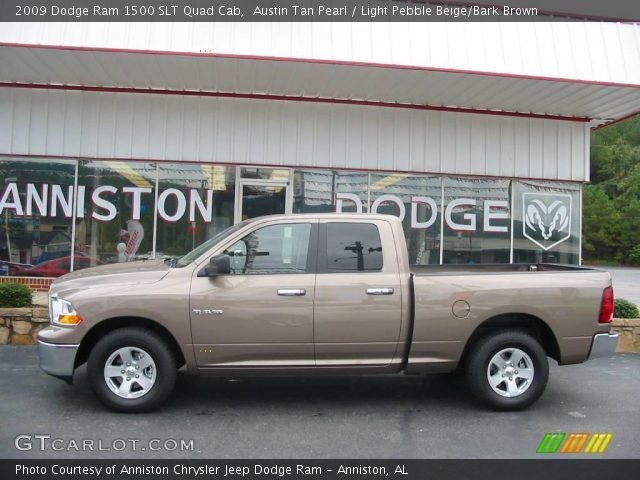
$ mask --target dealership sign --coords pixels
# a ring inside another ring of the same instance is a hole
[[[571,237],[571,195],[560,194],[525,193],[522,199],[524,217],[522,222],[524,236],[546,251]],[[0,214],[11,211],[13,216],[72,217],[73,201],[73,186],[27,183],[21,193],[16,182],[9,182],[0,198]],[[458,198],[448,201],[443,211],[445,225],[454,231],[469,232],[509,233],[509,202],[502,200],[490,199]],[[88,216],[94,220],[106,222],[114,220],[118,213],[114,197],[119,194],[129,196],[131,209],[130,221],[139,221],[143,212],[143,198],[153,198],[153,189],[149,187],[117,187],[106,185],[99,186],[88,194],[85,186],[78,185],[76,219]],[[189,222],[195,222],[198,217],[205,224],[213,221],[213,189],[189,189],[185,191],[172,187],[159,192],[157,200],[157,213],[161,220],[171,223],[187,218]],[[371,204],[370,213],[377,213],[383,205],[393,205],[402,221],[409,214],[411,229],[439,228],[436,224],[439,209],[437,199],[429,196],[412,196],[408,205],[397,195],[385,194],[377,197]],[[365,203],[356,193],[337,193],[335,200],[336,212],[341,213],[348,207],[362,214]],[[90,213],[85,207],[91,205]]]
[[[451,229],[459,231],[470,231],[474,232],[478,230],[476,213],[467,212],[462,215],[462,221],[453,220],[453,214],[456,209],[465,210],[472,210],[478,207],[478,200],[470,198],[459,198],[449,202],[444,210],[445,222]],[[434,198],[426,196],[412,196],[410,205],[411,227],[415,229],[426,229],[432,226],[436,222],[438,210],[437,204]],[[496,222],[509,219],[509,205],[507,201],[486,199],[482,201],[484,213],[482,227],[483,232],[508,233],[508,225],[497,225]],[[371,206],[371,213],[377,213],[382,204],[393,204],[398,208],[400,220],[404,220],[406,213],[406,208],[404,203],[398,196],[386,194],[380,196],[374,200]],[[336,198],[336,211],[341,213],[346,202],[352,203],[355,207],[357,213],[362,213],[363,207],[363,202],[356,194],[344,193],[337,193]],[[429,213],[423,218],[418,218],[419,209],[421,205],[428,208]]]
[[[562,194],[530,193],[524,193],[522,198],[524,215],[523,230],[523,235],[546,251],[571,237],[571,212],[572,200],[570,195]]]
[[[26,184],[26,191],[21,196],[16,183],[9,183],[0,199],[0,214],[7,209],[13,210],[16,216],[31,216],[36,215],[53,217],[62,216],[68,218],[72,218],[73,186],[68,186],[41,184],[39,187],[31,183]],[[213,212],[213,190],[205,190],[205,198],[203,199],[198,189],[191,189],[186,193],[179,189],[169,188],[159,193],[157,208],[159,217],[163,220],[171,223],[179,221],[188,213],[188,219],[191,223],[196,220],[196,212],[205,223],[212,222]],[[95,187],[90,196],[89,201],[92,206],[91,218],[100,221],[110,221],[115,219],[118,213],[112,197],[119,193],[117,187],[106,185]],[[142,200],[144,195],[151,195],[154,191],[149,187],[121,187],[120,192],[131,197],[131,220],[141,220]],[[78,201],[76,218],[85,218],[86,186],[78,186]],[[169,211],[167,201],[174,198],[173,211]]]

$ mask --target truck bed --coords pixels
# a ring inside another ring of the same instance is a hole
[[[414,311],[412,343],[408,361],[409,367],[419,371],[423,367],[432,371],[443,371],[456,366],[469,339],[469,335],[486,322],[515,324],[511,320],[517,318],[521,328],[540,328],[557,340],[557,359],[561,364],[578,363],[587,359],[594,332],[601,333],[608,329],[608,325],[597,323],[604,288],[611,285],[609,272],[587,267],[540,263],[517,264],[441,265],[411,266]]]

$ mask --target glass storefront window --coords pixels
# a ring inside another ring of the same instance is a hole
[[[274,180],[288,182],[290,174],[290,169],[278,169],[258,167],[241,167],[240,170],[241,178],[247,179],[268,180]]]
[[[333,171],[329,170],[296,170],[294,177],[294,194],[293,213],[308,213],[355,212],[364,213],[368,212],[368,174]]]
[[[569,183],[530,181],[516,181],[514,187],[514,262],[579,264],[580,208],[580,185]]]
[[[287,185],[279,185],[242,183],[241,188],[241,220],[244,220],[270,214],[286,214],[287,192]]]
[[[510,263],[510,180],[495,180],[476,178],[464,178],[444,177],[444,226],[443,263],[449,264]]]
[[[540,262],[578,264],[580,243],[580,184],[573,183],[371,172],[273,168],[203,164],[78,160],[77,212],[74,226],[72,219],[75,160],[18,159],[0,157],[0,275],[60,276],[70,271],[102,264],[165,256],[181,256],[241,219],[273,213],[373,212],[401,217],[411,264],[439,264],[442,253],[443,263],[514,263]]]
[[[410,264],[438,264],[440,260],[440,245],[441,177],[431,176],[421,176],[395,173],[383,174],[370,174],[370,190],[371,212],[395,215],[401,218],[407,244]]]
[[[80,254],[89,257],[91,266],[109,263],[118,263],[148,258],[152,258],[154,216],[156,164],[142,162],[97,161],[80,161],[78,169],[78,183],[79,187],[78,208],[79,217],[76,222],[76,257]]]
[[[234,224],[234,218],[236,167],[206,164],[160,163],[158,167],[159,183],[157,233],[156,256],[181,256],[228,227]]]
[[[75,169],[75,160],[47,160],[2,158],[0,162],[0,192],[0,221],[2,225],[0,239],[0,274],[5,275],[34,276],[46,277],[62,275],[69,272],[71,259],[73,192]]]

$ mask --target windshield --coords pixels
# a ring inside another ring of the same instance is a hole
[[[174,263],[174,267],[183,267],[188,265],[218,243],[242,228],[248,224],[250,220],[246,220],[237,224],[227,228],[220,232],[210,239],[206,241],[187,254],[177,259]]]

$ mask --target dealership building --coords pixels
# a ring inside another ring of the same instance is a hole
[[[552,262],[580,264],[581,238],[581,188],[589,179],[590,131],[640,112],[640,25],[602,22],[543,23],[84,23],[3,24],[0,32],[0,250],[3,275],[51,276],[92,265],[185,253],[223,229],[247,218],[276,213],[329,212],[390,213],[402,218],[412,264]],[[28,268],[49,261],[53,268]]]

